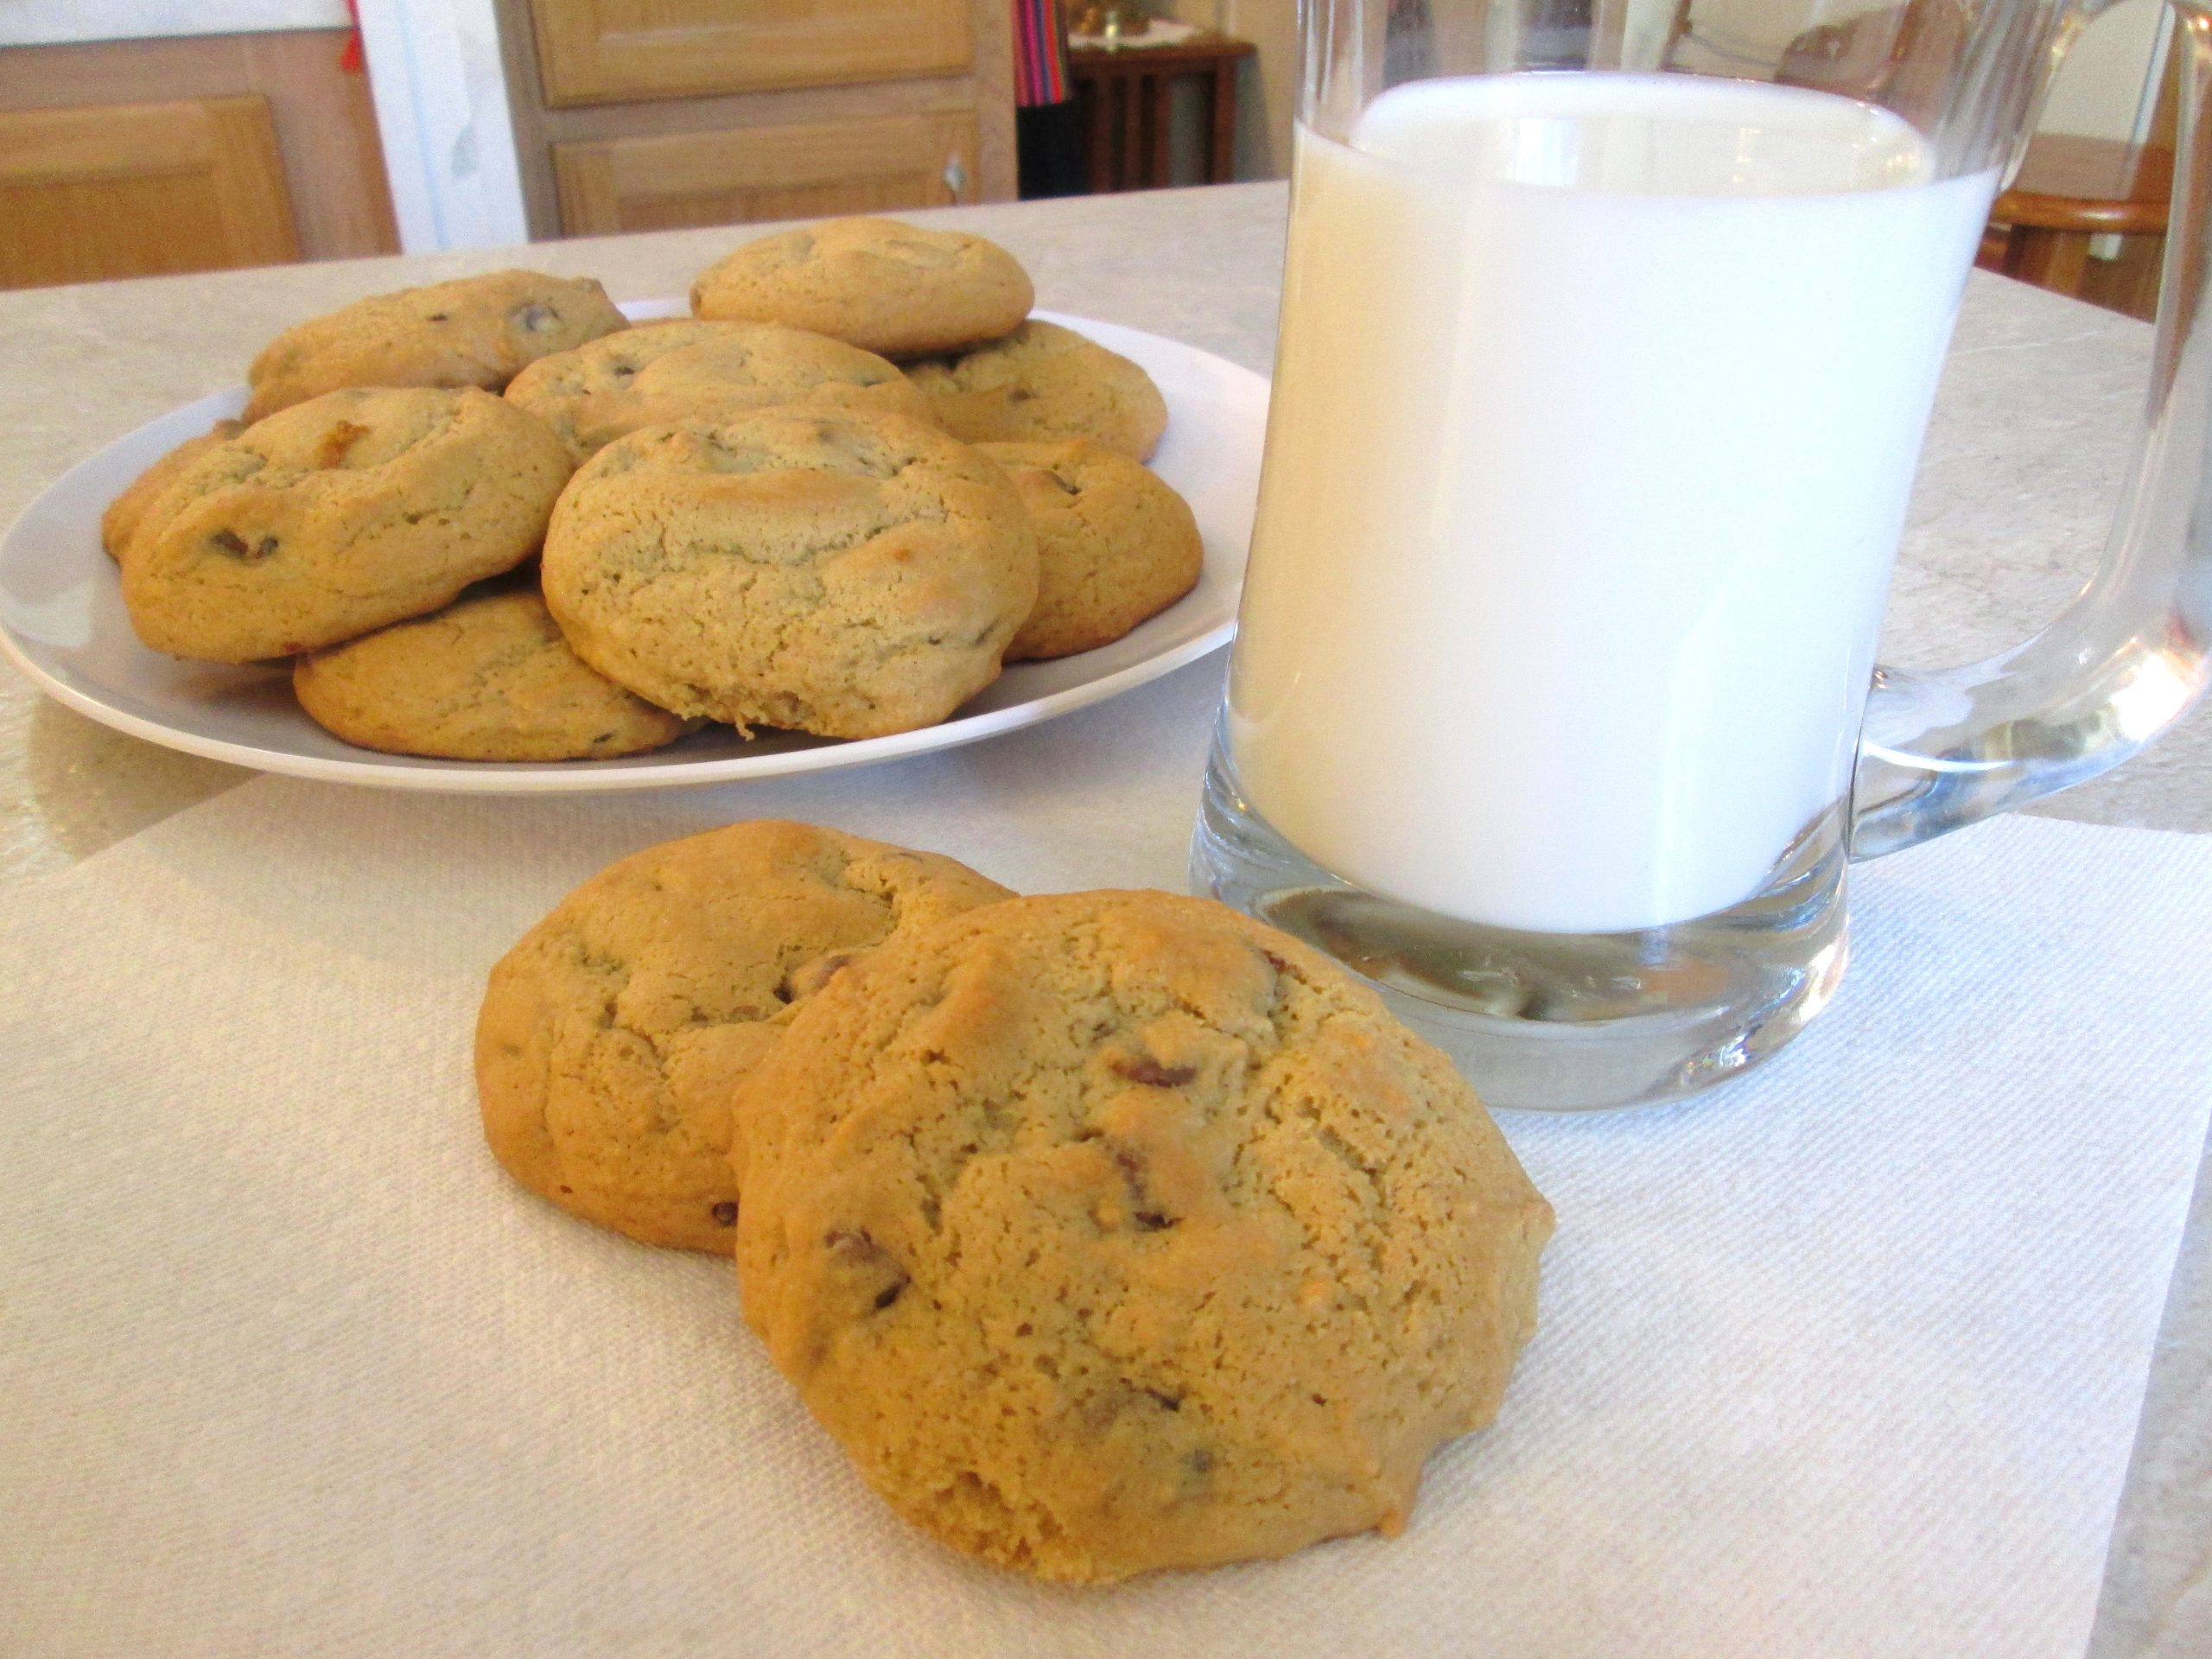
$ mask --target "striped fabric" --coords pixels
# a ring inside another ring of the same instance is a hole
[[[1014,25],[1015,72],[1014,101],[1018,107],[1031,107],[1063,103],[1071,96],[1065,29],[1057,0],[1012,0]]]

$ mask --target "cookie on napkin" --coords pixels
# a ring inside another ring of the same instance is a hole
[[[1092,893],[1010,899],[886,944],[824,987],[735,1095],[744,1192],[737,1251],[745,1315],[814,1414],[897,1512],[956,1549],[1046,1579],[1087,1581],[1282,1554],[1334,1535],[1403,1526],[1430,1452],[1494,1417],[1516,1356],[1534,1329],[1537,1262],[1553,1218],[1477,1098],[1444,1057],[1396,1023],[1376,996],[1308,947],[1213,902],[1153,893]]]
[[[298,658],[293,666],[294,691],[304,711],[321,727],[349,743],[382,752],[474,761],[555,761],[612,758],[662,748],[695,728],[694,724],[644,701],[593,671],[569,649],[543,601],[533,575],[471,593],[442,610]]]
[[[964,232],[925,229],[887,219],[861,217],[825,221],[767,236],[745,245],[700,274],[691,290],[692,310],[701,318],[776,323],[830,336],[888,358],[955,351],[1007,334],[1026,317],[1034,299],[1030,278],[1012,255],[986,238]]]
[[[729,1163],[730,1099],[734,1084],[772,1048],[800,1006],[865,951],[953,913],[1009,897],[1007,891],[953,861],[798,823],[758,820],[662,844],[619,861],[572,892],[494,967],[476,1028],[476,1066],[484,1129],[493,1153],[519,1183],[575,1214],[648,1243],[727,1254],[732,1248],[739,1196]]]

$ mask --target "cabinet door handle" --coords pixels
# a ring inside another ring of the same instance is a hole
[[[948,159],[942,174],[943,181],[956,201],[963,196],[968,177],[963,159],[957,154]]]

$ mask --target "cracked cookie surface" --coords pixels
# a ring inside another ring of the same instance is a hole
[[[629,326],[594,279],[566,279],[536,271],[509,270],[372,296],[296,326],[276,337],[258,353],[249,371],[249,422],[336,389],[360,386],[502,389],[527,364]]]
[[[976,449],[1006,470],[1023,499],[1038,545],[1040,584],[1036,605],[1007,650],[1007,661],[1049,658],[1096,648],[1122,637],[1191,591],[1202,572],[1204,543],[1191,508],[1177,493],[1129,455],[1087,439],[1059,443],[981,443]]]
[[[1537,1261],[1553,1218],[1482,1106],[1443,1056],[1396,1023],[1376,996],[1306,946],[1211,902],[1147,892],[1014,899],[886,945],[825,988],[738,1090],[734,1107],[744,1194],[737,1251],[746,1317],[816,1416],[895,1510],[955,1548],[1048,1579],[1088,1581],[1283,1554],[1328,1536],[1402,1526],[1431,1450],[1493,1418],[1516,1355],[1534,1329]]]
[[[800,1005],[868,949],[961,911],[1010,897],[1005,889],[953,861],[798,823],[759,820],[656,846],[613,864],[570,893],[494,967],[477,1025],[475,1058],[484,1129],[492,1149],[516,1180],[574,1213],[651,1244],[729,1253],[739,1198],[728,1160],[729,1096],[737,1080],[771,1050]]]
[[[508,400],[543,420],[559,435],[579,465],[614,439],[646,426],[684,420],[715,422],[766,407],[803,404],[873,410],[929,421],[928,403],[889,360],[825,336],[770,324],[677,321],[639,326],[538,361],[520,372],[505,392]]]
[[[122,596],[143,643],[180,657],[238,664],[322,648],[447,605],[468,584],[511,569],[535,551],[570,469],[563,446],[542,423],[480,391],[347,389],[296,405],[193,457],[146,511],[123,567]]]
[[[552,761],[610,758],[659,749],[691,729],[690,722],[644,701],[593,671],[574,654],[550,615],[533,578],[467,593],[448,607],[296,660],[292,683],[302,707],[319,725],[349,743],[388,753],[480,761]]]
[[[699,275],[691,289],[692,310],[701,318],[776,323],[822,334],[890,358],[954,351],[1008,333],[1027,316],[1034,297],[1030,278],[1009,252],[981,237],[962,232],[925,229],[893,219],[863,217],[823,221],[746,243]]]
[[[1033,538],[1014,488],[996,466],[932,428],[894,416],[785,408],[730,419],[647,428],[612,442],[578,473],[556,508],[546,540],[543,576],[548,603],[580,657],[649,701],[683,715],[855,739],[912,729],[939,721],[998,676],[1002,652],[1035,601],[1037,570]]]
[[[1052,442],[1086,437],[1145,461],[1151,456],[1166,429],[1168,414],[1163,397],[1142,366],[1060,325],[1033,319],[1006,336],[954,357],[906,364],[906,374],[930,399],[933,417],[945,430],[967,442]]]

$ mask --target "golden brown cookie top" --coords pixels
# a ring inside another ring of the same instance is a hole
[[[266,487],[316,486],[367,477],[471,427],[514,429],[518,423],[487,397],[470,397],[461,390],[346,388],[254,423],[200,456],[180,478],[187,497],[212,485],[251,478]]]
[[[477,1073],[486,1132],[494,1153],[520,1182],[577,1214],[651,1243],[727,1253],[731,1249],[738,1192],[728,1162],[730,1090],[773,1046],[798,1006],[862,954],[888,939],[1009,893],[955,861],[804,824],[763,819],[652,847],[612,865],[571,893],[494,967],[476,1030]]]
[[[596,673],[575,656],[551,618],[532,573],[474,589],[444,609],[298,658],[294,666],[294,691],[310,718],[347,742],[379,751],[474,761],[554,761],[610,758],[661,748],[691,728],[683,719],[646,702]]]
[[[1038,602],[1007,649],[1007,660],[1052,658],[1095,648],[1116,639],[1191,590],[1202,573],[1204,544],[1193,515],[1181,496],[1125,452],[1079,438],[1062,443],[980,443],[977,451],[1005,469],[1020,494],[1038,541],[1040,575]]]
[[[1449,1061],[1395,1021],[1376,996],[1306,946],[1211,902],[1154,893],[1095,893],[1013,899],[888,944],[829,985],[736,1093],[746,1198],[737,1250],[746,1316],[812,1410],[893,1508],[955,1548],[1047,1578],[1088,1580],[1283,1553],[1324,1537],[1402,1524],[1432,1448],[1491,1419],[1516,1351],[1533,1329],[1536,1263],[1552,1214]]]
[[[1007,333],[1027,315],[1034,297],[1029,277],[1010,253],[980,236],[957,231],[926,229],[891,219],[863,217],[830,220],[772,235],[747,244],[701,273],[691,289],[692,310],[702,318],[777,323],[820,333],[890,358],[952,351]]]
[[[906,365],[906,375],[930,399],[934,416],[950,433],[968,442],[1058,442],[1087,437],[1143,460],[1151,457],[1167,423],[1166,402],[1142,366],[1060,325],[1032,319],[1007,336],[953,357]]]
[[[628,326],[597,281],[510,270],[372,296],[287,329],[263,349],[250,368],[249,422],[327,391],[350,386],[480,388],[498,392],[527,364]]]
[[[535,551],[569,469],[565,450],[547,428],[496,397],[477,390],[348,388],[295,405],[192,457],[144,514],[123,569],[123,596],[142,641],[176,655],[236,663],[317,649],[448,605],[467,584],[509,569]]]
[[[673,422],[723,420],[757,408],[804,404],[870,410],[928,420],[927,402],[887,359],[825,336],[770,324],[676,321],[637,327],[538,361],[523,370],[507,389],[506,398],[552,426],[580,464],[615,438],[648,425]]]
[[[1025,515],[1006,475],[972,450],[917,421],[850,410],[784,407],[729,419],[646,428],[613,442],[585,466],[562,497],[547,537],[543,570],[547,601],[581,656],[604,673],[664,708],[744,726],[767,725],[847,738],[878,735],[934,723],[997,676],[1001,652],[1035,601],[1037,556]]]

